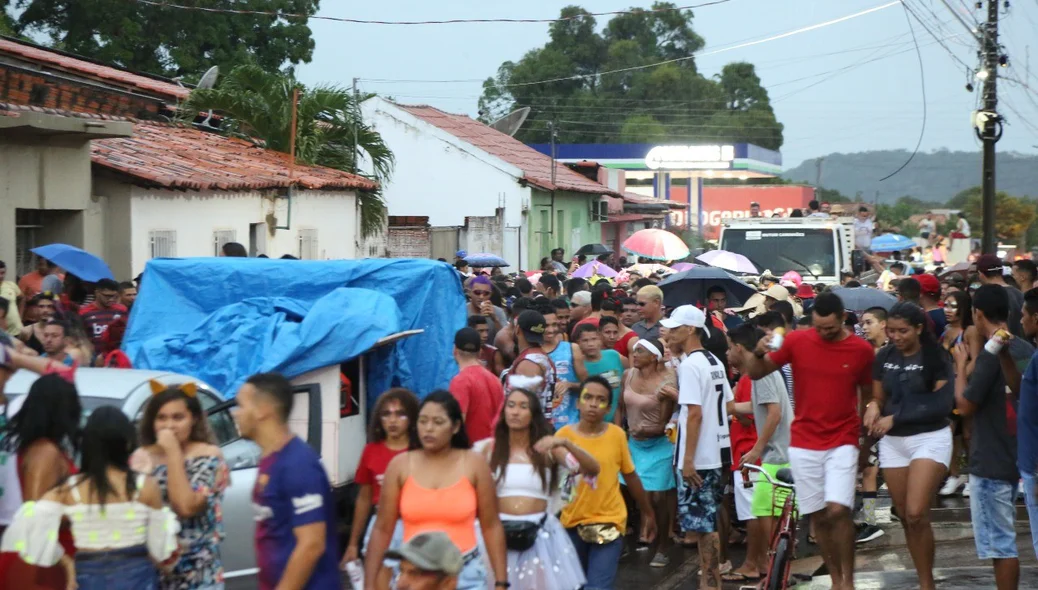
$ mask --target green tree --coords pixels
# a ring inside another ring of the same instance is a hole
[[[562,142],[600,143],[622,141],[750,142],[771,149],[781,148],[783,127],[777,120],[753,64],[741,62],[726,65],[715,79],[701,75],[692,56],[706,44],[703,38],[692,29],[693,11],[677,9],[672,2],[655,2],[651,11],[637,9],[611,18],[599,34],[597,20],[581,7],[569,6],[560,11],[565,20],[549,25],[549,41],[542,47],[529,51],[521,60],[502,63],[495,75],[484,82],[479,108],[483,120],[488,122],[518,107],[529,106],[533,111],[516,137],[524,142],[539,143],[550,141],[552,124]]]
[[[212,13],[158,6],[129,0],[7,0],[19,11],[16,23],[17,32],[34,37],[45,36],[57,48],[137,71],[196,79],[209,67],[216,65],[227,71],[236,64],[255,63],[266,69],[277,70],[311,60],[315,44],[306,18],[280,18],[262,15]],[[319,0],[235,0],[233,8],[312,16],[317,12]],[[179,3],[194,6],[212,6],[211,2],[183,0]]]
[[[267,148],[286,153],[290,152],[292,98],[294,89],[300,90],[297,110],[296,159],[301,163],[325,166],[346,171],[356,171],[354,143],[371,164],[374,179],[383,185],[391,174],[394,162],[393,155],[376,131],[359,120],[359,106],[349,90],[335,86],[305,87],[290,74],[267,71],[255,65],[237,66],[223,77],[214,89],[194,89],[181,111],[186,114],[212,110],[226,116],[221,129],[226,133],[255,141]],[[385,215],[385,207],[380,190],[373,193],[358,193],[361,211],[362,229],[365,236],[378,233]]]
[[[997,240],[1024,246],[1018,242],[1026,236],[1038,213],[1035,202],[1027,199],[1014,197],[1002,191],[997,191],[995,197],[995,212],[994,227]],[[963,192],[968,194],[964,210],[972,223],[973,237],[982,237],[982,192],[979,186]]]

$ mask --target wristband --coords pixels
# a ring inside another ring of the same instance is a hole
[[[495,583],[495,587],[498,588],[510,588],[510,583],[507,581],[496,581]]]

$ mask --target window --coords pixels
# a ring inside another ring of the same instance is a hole
[[[314,260],[319,258],[317,229],[302,229],[298,230],[299,254],[299,258],[305,260]]]
[[[227,243],[232,242],[236,242],[236,232],[232,229],[219,229],[213,231],[213,244],[214,242],[213,256],[219,256],[222,248]]]
[[[151,230],[149,234],[151,258],[176,257],[176,232],[173,230]]]

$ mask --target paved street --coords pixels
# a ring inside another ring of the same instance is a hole
[[[941,589],[993,588],[994,582],[990,565],[977,559],[969,519],[968,500],[957,497],[935,501],[933,513],[935,536],[937,543],[937,578]],[[916,579],[910,555],[905,547],[903,529],[890,516],[890,501],[881,495],[877,516],[886,535],[866,545],[859,546],[856,555],[856,589],[884,588],[910,588]],[[621,561],[617,584],[617,589],[692,590],[697,588],[698,552],[694,549],[675,547],[668,554],[672,561],[667,568],[650,568],[648,564],[652,556],[649,552],[634,552]],[[1038,564],[1032,546],[1025,510],[1022,501],[1018,504],[1017,525],[1017,541],[1021,564],[1021,590],[1038,589]],[[798,546],[798,558],[793,571],[816,574],[810,582],[803,582],[796,587],[806,590],[822,590],[831,586],[816,547],[807,544],[803,538],[805,527],[801,527],[801,542]],[[736,566],[743,560],[744,547],[732,547],[730,558]],[[739,584],[726,584],[724,588],[737,589]]]

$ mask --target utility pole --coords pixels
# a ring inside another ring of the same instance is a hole
[[[355,77],[352,80],[352,88],[354,103],[354,115],[353,138],[353,163],[352,170],[355,175],[358,172],[359,166],[358,141],[359,127],[361,116],[361,112],[359,99],[358,82],[359,78]]]
[[[825,157],[820,157],[816,159],[816,181],[815,186],[821,189],[822,168]]]
[[[996,183],[996,158],[995,145],[1002,135],[1002,126],[1001,119],[997,114],[997,96],[996,83],[999,66],[998,23],[1000,0],[988,0],[988,18],[981,31],[983,70],[986,74],[983,81],[983,121],[977,121],[976,131],[983,144],[982,185],[982,229],[983,233],[982,246],[982,253],[992,253],[996,252],[997,238],[994,227]]]

